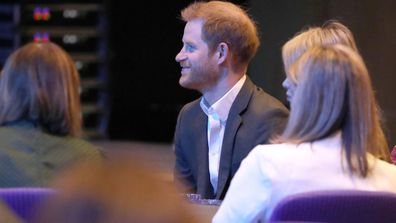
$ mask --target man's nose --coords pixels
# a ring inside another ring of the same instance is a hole
[[[179,53],[176,55],[175,59],[178,63],[179,62],[183,60],[186,59],[186,56],[182,48]]]

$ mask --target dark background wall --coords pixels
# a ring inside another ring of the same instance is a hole
[[[179,9],[186,7],[190,1],[154,1],[148,1],[134,5],[119,1],[109,1],[110,37],[112,52],[112,74],[110,78],[110,86],[112,106],[109,125],[109,135],[111,139],[134,139],[148,141],[171,141],[177,113],[183,103],[199,96],[196,92],[185,90],[178,86],[179,66],[174,59],[180,45],[184,25],[178,18]]]
[[[108,131],[110,139],[127,139],[149,141],[171,141],[178,111],[182,105],[198,97],[198,93],[180,88],[178,82],[180,69],[174,58],[181,46],[181,41],[184,25],[178,18],[180,10],[193,1],[189,0],[167,1],[148,1],[131,5],[119,0],[107,2],[109,17],[111,60],[110,91],[111,111]],[[396,4],[391,0],[382,0],[372,1],[368,0],[354,1],[328,0],[252,0],[248,1],[232,1],[247,7],[250,13],[257,22],[261,35],[262,44],[249,69],[249,74],[256,83],[273,95],[285,102],[284,91],[281,86],[284,76],[280,53],[281,46],[298,31],[309,25],[320,25],[328,19],[338,19],[349,27],[353,31],[360,51],[368,66],[380,105],[384,111],[390,144],[396,144],[396,101],[393,95],[393,87],[396,82],[396,62],[393,55],[396,50]]]

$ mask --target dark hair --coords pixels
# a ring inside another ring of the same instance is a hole
[[[18,49],[7,59],[1,76],[0,87],[0,125],[4,125],[10,122],[22,120],[26,120],[34,122],[51,134],[76,136],[80,134],[81,130],[81,113],[79,93],[79,75],[74,63],[68,54],[62,49],[54,43],[49,42],[47,43],[30,43]]]

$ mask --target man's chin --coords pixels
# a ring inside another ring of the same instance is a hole
[[[179,80],[179,85],[184,88],[194,90],[193,86],[192,86],[189,84],[185,82],[180,82]]]
[[[195,85],[187,80],[185,80],[182,78],[180,78],[179,83],[179,85],[183,87],[184,88],[192,90],[197,90]]]

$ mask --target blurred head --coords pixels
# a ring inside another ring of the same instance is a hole
[[[204,70],[208,61],[208,57],[213,62],[219,63],[215,58],[220,58],[225,55],[229,58],[231,69],[240,72],[244,72],[248,64],[255,54],[259,44],[259,40],[257,30],[255,24],[245,11],[236,5],[229,2],[214,1],[208,2],[195,2],[191,4],[186,8],[182,10],[181,15],[183,21],[187,22],[184,32],[183,39],[183,47],[176,57],[176,61],[180,63],[183,69],[180,84],[185,85],[190,88],[197,88],[195,87],[189,87],[189,79],[194,78],[195,74],[194,69],[200,70]],[[213,73],[213,68],[208,71]],[[200,56],[196,55],[198,50]],[[197,72],[199,75],[203,72]],[[212,74],[212,82],[214,78]]]
[[[23,220],[12,211],[8,205],[4,203],[2,199],[0,199],[0,214],[1,218],[0,218],[2,222],[7,223],[23,223]]]
[[[354,38],[352,33],[347,27],[340,23],[335,21],[330,21],[325,23],[322,27],[313,27],[298,33],[297,35],[283,45],[282,50],[282,56],[285,70],[286,74],[286,78],[282,85],[287,91],[287,97],[290,103],[291,98],[294,94],[295,86],[298,80],[298,77],[293,75],[290,71],[291,65],[305,52],[310,48],[314,46],[330,45],[335,44],[339,44],[347,46],[358,52]]]
[[[136,159],[124,154],[110,155],[108,160],[100,162],[88,161],[78,164],[62,173],[58,177],[50,186],[54,188],[60,192],[56,197],[44,206],[39,215],[40,217],[37,222],[44,223],[56,222],[61,223],[65,222],[82,223],[88,222],[95,223],[106,223],[110,222],[125,223],[129,222],[150,223],[180,223],[189,222],[193,223],[197,222],[195,216],[192,216],[184,203],[180,200],[181,196],[176,193],[171,183],[164,181],[138,163]]]
[[[34,122],[47,131],[52,134],[61,135],[70,135],[75,136],[79,134],[81,130],[81,114],[79,92],[79,75],[71,58],[65,51],[55,44],[50,43],[30,43],[16,50],[7,60],[1,75],[0,84],[0,125],[4,125],[10,122],[21,120],[26,120]]]
[[[284,133],[280,136],[280,142],[287,142],[298,143],[315,141],[329,136],[337,131],[341,130],[342,134],[343,148],[350,171],[362,176],[366,176],[370,170],[367,162],[366,153],[370,153],[378,157],[385,158],[387,145],[380,124],[379,114],[369,75],[365,65],[359,54],[349,47],[338,45],[317,46],[307,50],[292,66],[290,70],[291,74],[299,76],[295,93],[292,99],[290,117]]]

